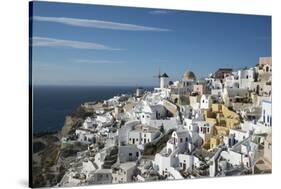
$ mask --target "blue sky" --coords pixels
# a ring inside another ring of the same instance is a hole
[[[199,77],[204,76],[222,67],[240,68],[257,64],[259,56],[271,56],[271,17],[267,16],[229,14],[183,11],[105,6],[78,4],[35,2],[33,6],[32,53],[33,81],[34,85],[114,85],[145,86],[158,85],[158,80],[152,77],[158,74],[158,70],[165,72],[174,80],[180,79],[186,69],[191,70]]]

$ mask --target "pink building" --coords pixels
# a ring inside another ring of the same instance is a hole
[[[196,84],[194,85],[193,86],[193,92],[197,92],[199,95],[203,95],[206,91],[206,87],[205,84]]]
[[[262,65],[272,65],[272,57],[260,57],[259,60],[259,64]]]

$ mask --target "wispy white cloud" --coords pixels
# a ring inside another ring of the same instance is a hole
[[[108,60],[99,60],[83,59],[79,59],[74,61],[75,63],[79,63],[94,64],[121,64],[125,63],[124,61],[120,61]]]
[[[159,32],[170,31],[169,29],[154,27],[145,26],[132,24],[123,23],[107,21],[91,19],[79,19],[75,18],[59,17],[50,17],[34,16],[33,18],[35,21],[50,22],[58,23],[68,25],[82,27],[94,28],[103,29],[117,30],[136,31],[154,31]]]
[[[33,46],[44,47],[66,47],[79,49],[83,49],[102,50],[121,50],[121,49],[109,47],[105,45],[97,43],[87,42],[77,41],[69,40],[65,40],[52,38],[40,37],[36,37],[36,36],[32,38],[32,44]]]
[[[154,15],[166,14],[171,13],[171,11],[165,10],[153,10],[148,13],[150,14],[156,14]]]

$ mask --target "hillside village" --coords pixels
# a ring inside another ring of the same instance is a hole
[[[86,102],[80,106],[87,114],[77,127],[60,138],[60,149],[79,144],[84,146],[83,150],[76,152],[69,158],[60,158],[58,162],[64,162],[65,171],[60,180],[58,180],[56,186],[77,186],[81,185],[137,182],[163,180],[183,179],[271,173],[271,148],[272,144],[271,135],[272,128],[271,95],[271,84],[272,66],[271,57],[261,57],[255,66],[238,70],[234,70],[230,68],[221,68],[204,79],[198,79],[192,71],[185,71],[180,81],[171,81],[167,72],[159,75],[159,86],[152,91],[145,91],[142,87],[137,88],[134,95],[126,94],[114,97],[103,102]]]

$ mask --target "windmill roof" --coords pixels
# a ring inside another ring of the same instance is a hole
[[[170,77],[165,73],[160,76],[161,77]]]

